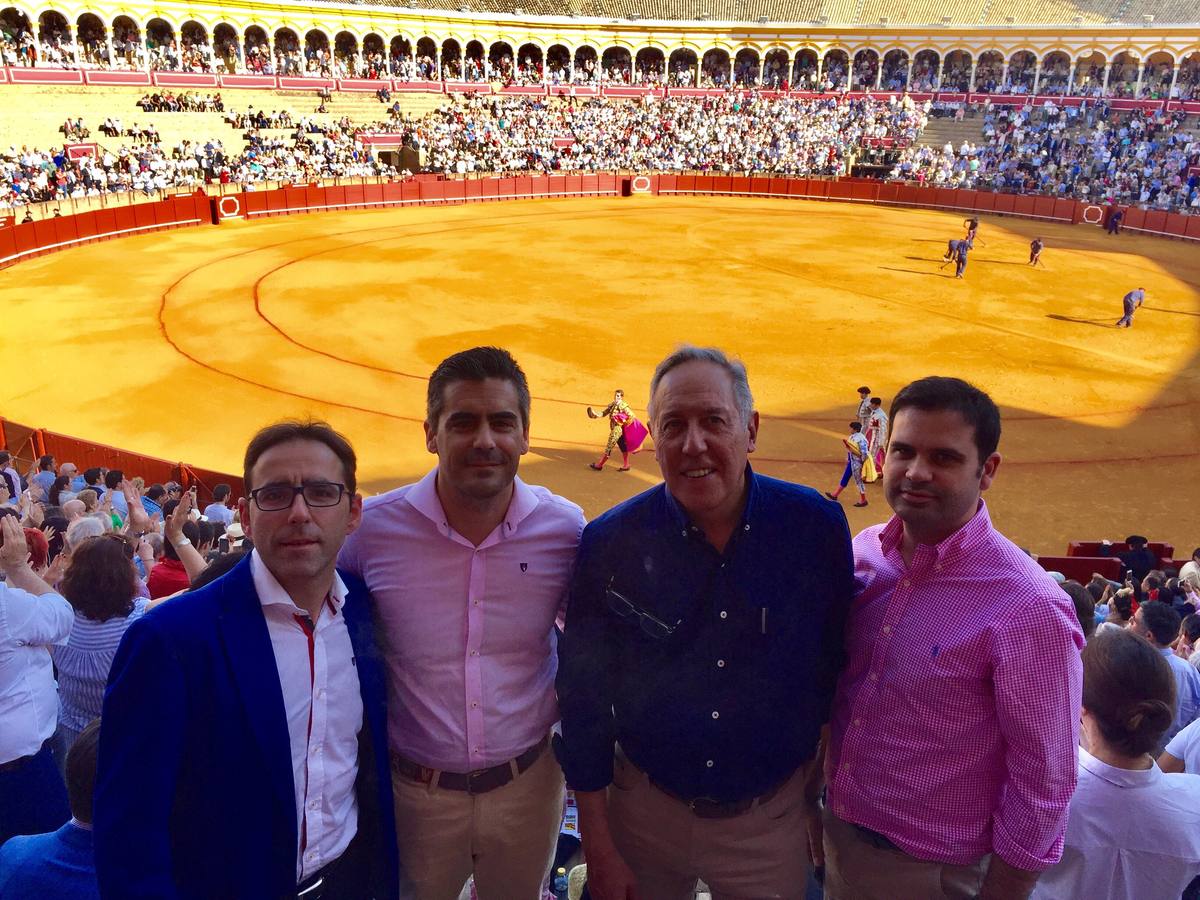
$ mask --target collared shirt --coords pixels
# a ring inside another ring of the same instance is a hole
[[[232,524],[233,518],[233,510],[221,503],[211,503],[205,509],[203,515],[211,521],[220,523],[226,526]]]
[[[297,852],[297,883],[340,857],[358,830],[358,805],[354,786],[358,771],[358,737],[363,721],[363,707],[350,636],[342,612],[347,590],[338,575],[316,623],[311,623],[307,614],[296,606],[255,550],[251,557],[251,574],[265,617],[281,685],[290,738],[299,841]]]
[[[1078,787],[1070,803],[1070,812],[1062,861],[1042,874],[1030,900],[1148,900],[1152,898],[1178,898],[1192,879],[1200,874],[1200,774],[1164,774],[1156,764],[1145,770],[1129,770],[1112,767],[1078,748]]]
[[[563,720],[564,768],[569,785],[579,791],[601,790],[612,781],[615,741],[633,763],[674,794],[727,802],[757,797],[782,781],[814,754],[842,660],[842,633],[853,586],[849,532],[842,509],[808,488],[759,475],[746,466],[747,498],[741,520],[724,552],[719,554],[661,484],[606,512],[585,530],[568,609],[558,685]]]
[[[129,626],[146,612],[148,600],[137,598],[129,615],[111,618],[102,622],[90,619],[76,612],[70,636],[65,642],[51,647],[50,653],[58,672],[58,689],[60,701],[59,720],[67,748],[87,725],[101,714],[104,693],[112,663],[121,640]]]
[[[128,519],[129,513],[128,503],[124,495],[118,490],[111,490],[112,500],[112,508],[115,513],[119,515],[122,522]]]
[[[389,743],[392,751],[434,769],[463,773],[500,764],[524,752],[544,737],[559,716],[553,685],[557,668],[555,622],[562,607],[585,518],[577,505],[515,477],[513,495],[503,521],[477,547],[449,526],[436,490],[436,468],[418,482],[366,500],[361,526],[347,539],[338,565],[362,578],[370,591],[389,677]]]
[[[882,833],[915,858],[968,865],[993,852],[1012,865],[1025,870],[1043,870],[1059,859],[1069,800],[1074,787],[1082,686],[1081,634],[1071,601],[1036,563],[993,528],[982,501],[974,518],[938,545],[919,545],[907,568],[900,554],[904,523],[897,517],[859,533],[854,542],[858,590],[847,628],[848,664],[839,681],[830,733],[828,801],[839,817]]]
[[[168,558],[164,556],[152,567],[147,580],[150,599],[165,597],[186,589],[190,586],[190,580],[185,568],[180,560]]]
[[[1171,739],[1200,715],[1200,671],[1185,660],[1177,656],[1170,647],[1159,648],[1159,652],[1166,658],[1176,679],[1177,687],[1177,703],[1175,719],[1159,745],[1164,747]]]
[[[64,640],[70,635],[74,617],[73,609],[67,600],[54,592],[37,596],[0,582],[0,764],[37,753],[44,742],[54,734],[58,716],[58,698],[48,646]]]
[[[99,900],[100,896],[94,864],[93,834],[91,828],[73,818],[55,831],[38,835],[17,836],[9,839],[0,849],[0,898],[38,898],[44,900]]]
[[[142,506],[148,516],[158,515],[161,520],[162,514],[162,508],[160,504],[144,495],[141,499]]]
[[[1200,774],[1200,718],[1185,727],[1173,736],[1166,745],[1166,752],[1180,760],[1184,763],[1184,771],[1193,774]]]

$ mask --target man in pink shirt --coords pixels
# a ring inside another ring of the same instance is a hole
[[[530,394],[524,373],[506,350],[483,346],[455,354],[438,365],[429,381],[425,433],[428,450],[439,458],[436,468],[419,481],[365,501],[362,525],[343,549],[339,565],[365,580],[372,597],[389,679],[389,734],[404,897],[414,900],[454,900],[472,873],[480,900],[538,900],[552,860],[563,810],[564,778],[549,745],[550,728],[559,718],[554,686],[557,669],[556,625],[585,519],[579,506],[516,477],[519,460],[529,449]]]
[[[897,394],[891,409],[892,432],[884,470],[884,493],[895,514],[887,524],[866,529],[854,539],[856,595],[845,634],[848,659],[835,693],[826,767],[828,790],[823,826],[828,900],[923,900],[930,897],[1018,900],[1028,897],[1040,873],[1061,858],[1069,802],[1075,786],[1082,671],[1079,652],[1083,640],[1070,600],[1038,565],[994,528],[980,494],[991,485],[999,465],[1000,415],[987,394],[956,378],[929,377],[912,383]]]

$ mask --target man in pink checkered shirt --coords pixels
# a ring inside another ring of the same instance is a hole
[[[1019,900],[1028,896],[1041,871],[1059,861],[1076,774],[1082,679],[1079,651],[1083,642],[1070,599],[1038,565],[994,528],[980,494],[991,485],[999,465],[1000,412],[988,395],[957,378],[929,377],[910,384],[897,395],[891,409],[892,434],[884,469],[884,493],[895,514],[887,524],[866,529],[854,541],[857,593],[846,630],[848,660],[834,699],[826,768],[828,789],[823,825],[828,900],[926,900],[931,897]]]

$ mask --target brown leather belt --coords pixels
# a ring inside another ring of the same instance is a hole
[[[776,785],[756,797],[736,801],[722,802],[707,798],[688,799],[650,777],[650,782],[655,788],[687,806],[698,818],[709,819],[723,819],[736,817],[750,811],[755,806],[766,802],[776,795],[792,776],[789,775]]]
[[[391,763],[393,771],[402,777],[430,785],[436,772],[437,776],[436,786],[443,789],[465,792],[472,795],[484,794],[508,784],[514,779],[513,769],[518,776],[528,770],[540,757],[550,743],[550,738],[547,734],[536,744],[513,759],[489,768],[468,773],[440,772],[407,759],[395,753],[391,754]]]

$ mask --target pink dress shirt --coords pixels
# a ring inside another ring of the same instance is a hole
[[[1034,561],[994,529],[982,501],[975,517],[938,545],[920,545],[907,569],[900,552],[903,523],[897,517],[860,533],[854,540],[857,591],[846,630],[848,660],[835,693],[827,767],[829,803],[837,816],[883,834],[913,857],[957,865],[971,864],[993,851],[1011,865],[1027,870],[1044,870],[1061,857],[1069,802],[1076,783],[1078,726],[1082,686],[1081,635],[1070,599]]]
[[[389,743],[391,751],[436,770],[464,773],[500,764],[524,752],[544,737],[559,717],[554,687],[557,666],[556,618],[565,601],[570,574],[585,520],[578,505],[517,479],[505,520],[477,547],[449,527],[436,491],[436,468],[420,481],[366,500],[362,524],[346,541],[338,566],[363,578],[370,592],[389,678]]]

